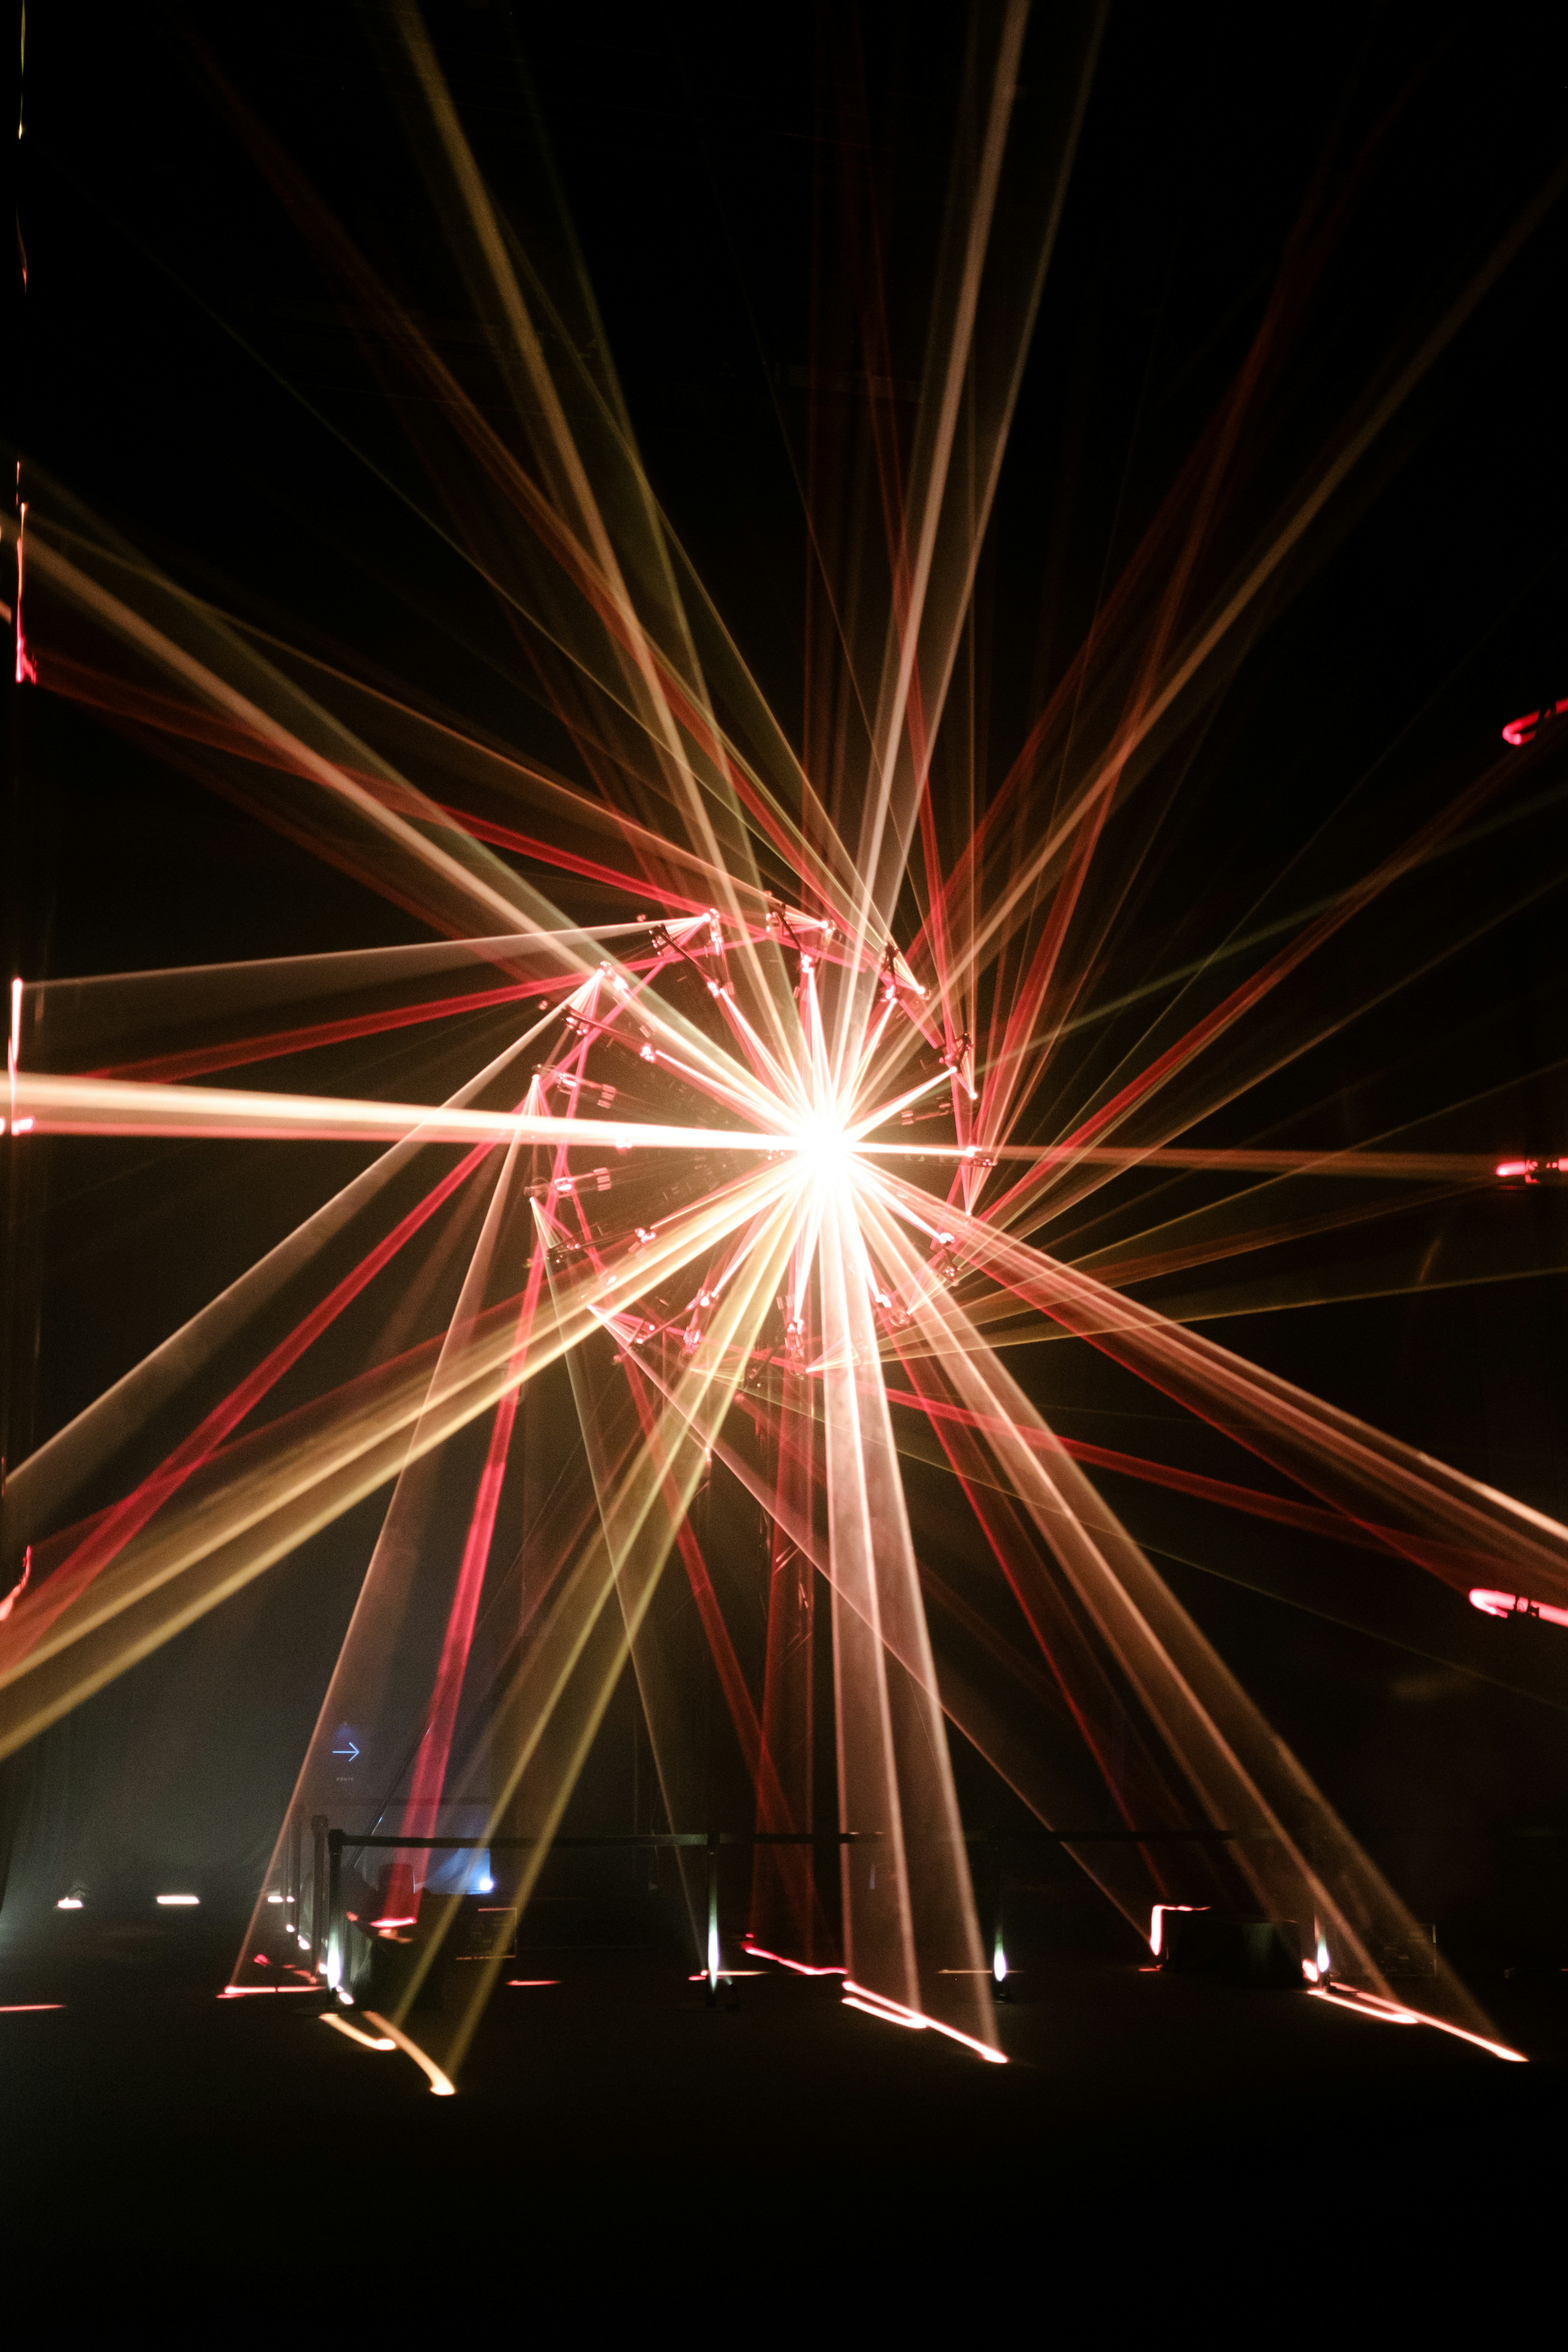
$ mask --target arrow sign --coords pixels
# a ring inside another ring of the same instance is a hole
[[[331,1752],[333,1756],[346,1757],[352,1759],[357,1758],[361,1751],[357,1746],[351,1741],[350,1745],[346,1748],[335,1748]]]

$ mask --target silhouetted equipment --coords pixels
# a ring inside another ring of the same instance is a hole
[[[1173,1973],[1205,1976],[1226,1983],[1264,1988],[1301,1990],[1304,1984],[1300,1931],[1295,1921],[1239,1916],[1209,1910],[1169,1911],[1164,1919],[1160,1966]]]

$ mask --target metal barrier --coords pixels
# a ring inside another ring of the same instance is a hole
[[[334,1944],[341,1952],[346,1923],[342,1914],[342,1860],[344,1851],[368,1849],[483,1853],[535,1850],[542,1843],[553,1850],[702,1849],[707,1856],[707,2003],[715,2007],[723,1970],[719,1920],[719,1863],[722,1847],[802,1846],[828,1848],[879,1843],[881,1832],[794,1832],[700,1831],[538,1837],[509,1836],[467,1838],[350,1832],[329,1826],[325,1815],[312,1817],[315,1853],[310,1944],[311,1967],[320,1969],[323,1953]],[[1000,1989],[1006,1975],[1003,1933],[1005,1848],[1018,1844],[1230,1843],[1241,1833],[1220,1830],[1049,1830],[961,1832],[966,1845],[989,1850],[994,1977]]]
[[[708,1831],[555,1836],[549,1839],[521,1836],[494,1836],[481,1839],[372,1834],[357,1836],[338,1829],[326,1830],[324,1817],[318,1817],[325,1832],[327,1883],[324,1909],[329,1937],[341,1936],[342,1857],[346,1848],[487,1853],[536,1849],[542,1843],[556,1850],[700,1848],[707,1853],[707,2003],[716,2005],[721,1976],[719,1917],[719,1857],[721,1847],[773,1845],[837,1846],[879,1841],[882,1833],[849,1832],[814,1833]]]

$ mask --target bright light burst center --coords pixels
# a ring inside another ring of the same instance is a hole
[[[797,1150],[807,1171],[821,1181],[840,1177],[847,1173],[854,1153],[853,1137],[835,1112],[815,1112],[798,1129]]]

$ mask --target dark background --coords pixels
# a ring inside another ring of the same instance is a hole
[[[217,79],[241,96],[390,277],[431,311],[443,282],[437,235],[360,21],[348,7],[147,14],[58,5],[31,11],[18,196],[28,288],[14,297],[4,427],[40,484],[54,477],[181,580],[319,651],[342,647],[531,749],[550,750],[471,577],[396,496],[423,494],[415,456],[312,259],[246,154]],[[1113,9],[983,570],[978,635],[985,780],[994,788],[1241,360],[1296,225],[1337,191],[1348,205],[1309,314],[1247,454],[1247,512],[1267,513],[1392,355],[1408,351],[1561,160],[1564,64],[1523,11],[1129,6]],[[915,376],[966,20],[961,9],[577,5],[512,10],[655,486],[792,739],[800,739],[805,543],[798,492],[813,300],[836,264],[827,179],[841,131],[826,82],[857,22],[888,244],[897,371]],[[1505,719],[1565,692],[1562,314],[1567,212],[1556,207],[1420,385],[1289,583],[1189,753],[1184,810],[1100,983],[1110,998],[1246,916],[1307,903],[1482,772]],[[1420,1577],[1130,1490],[1113,1498],[1247,1686],[1411,1901],[1478,1968],[1568,1954],[1562,1843],[1519,1831],[1568,1831],[1568,1634],[1489,1622]],[[1295,985],[1354,1004],[1536,883],[1535,902],[1336,1034],[1214,1127],[1213,1140],[1353,1141],[1419,1119],[1425,1143],[1502,1153],[1565,1151],[1561,815],[1552,806],[1481,841]],[[296,952],[417,937],[407,918],[70,709],[26,691],[11,697],[10,954],[30,979]],[[1364,1260],[1376,1298],[1205,1325],[1220,1339],[1445,1459],[1563,1516],[1563,1276],[1481,1280],[1489,1269],[1563,1265],[1560,1200],[1501,1192],[1306,1250],[1328,1282]],[[40,1743],[29,1801],[56,1870],[89,1816],[120,1853],[245,1880],[260,1864],[374,1533],[363,1509]],[[301,1216],[351,1165],[316,1149],[84,1142],[31,1145],[9,1321],[12,1456],[58,1425]],[[429,12],[472,136],[503,200],[527,119],[498,7]],[[1170,1457],[1191,1442],[1079,1349],[1046,1348],[1025,1376],[1069,1432]],[[984,1772],[963,1765],[971,1817],[1003,1805]],[[1531,760],[1529,794],[1564,782],[1560,751]],[[946,1507],[935,1490],[916,1497],[940,1542]]]

